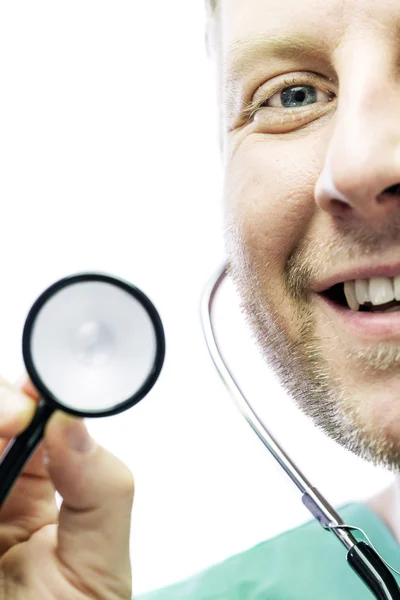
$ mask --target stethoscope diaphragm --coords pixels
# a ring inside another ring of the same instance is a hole
[[[81,417],[101,417],[116,414],[131,408],[149,392],[157,380],[163,365],[165,354],[165,336],[160,316],[149,298],[140,290],[125,280],[101,273],[82,273],[61,279],[44,291],[34,303],[27,316],[23,331],[22,348],[24,361],[29,377],[41,396],[34,418],[28,428],[19,436],[10,442],[0,461],[0,507],[26,462],[42,438],[47,421],[56,409]]]

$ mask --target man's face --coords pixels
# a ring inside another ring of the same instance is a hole
[[[221,0],[220,24],[222,101],[224,136],[226,237],[231,273],[242,300],[243,309],[263,353],[279,375],[284,386],[306,413],[334,439],[366,459],[395,468],[400,464],[400,312],[386,312],[396,274],[400,275],[400,196],[396,196],[396,185],[400,183],[400,5],[398,0],[303,0]],[[364,283],[346,283],[346,295],[368,293],[368,302],[358,312],[349,308],[345,298],[343,281]]]

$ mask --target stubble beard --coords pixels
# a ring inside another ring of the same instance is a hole
[[[400,440],[369,421],[359,403],[349,392],[340,376],[334,373],[315,333],[316,329],[315,317],[310,304],[302,292],[304,286],[300,284],[309,278],[311,274],[306,261],[300,261],[298,254],[288,269],[288,293],[294,308],[293,316],[296,326],[296,341],[290,338],[278,308],[268,293],[268,267],[265,260],[247,252],[244,244],[233,238],[231,229],[226,235],[229,263],[228,271],[240,299],[240,306],[246,322],[264,359],[278,377],[284,390],[320,430],[349,451],[376,466],[398,473],[400,464]],[[375,344],[356,351],[344,346],[342,340],[337,340],[342,346],[347,361],[353,361],[370,377],[376,373],[384,380],[385,374],[392,378],[394,371],[400,372],[400,349],[398,344]]]

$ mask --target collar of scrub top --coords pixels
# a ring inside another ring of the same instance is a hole
[[[229,271],[229,263],[224,263],[212,276],[207,283],[202,294],[200,311],[202,327],[207,347],[213,362],[234,403],[264,445],[297,487],[302,495],[302,502],[323,528],[334,533],[347,550],[347,561],[352,568],[379,600],[400,600],[400,590],[390,569],[400,575],[400,573],[392,567],[380,556],[363,530],[345,523],[340,516],[321,494],[306,478],[284,450],[274,438],[255,413],[228,367],[218,344],[213,325],[213,304],[217,291]],[[362,533],[369,544],[364,541],[358,541],[350,531],[356,530]]]

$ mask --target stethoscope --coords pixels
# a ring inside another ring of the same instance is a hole
[[[389,565],[379,554],[363,530],[345,523],[340,516],[322,495],[306,478],[288,455],[274,438],[255,413],[228,367],[224,359],[216,338],[213,320],[213,305],[218,289],[226,276],[228,264],[224,264],[210,279],[204,289],[201,301],[201,316],[202,326],[207,346],[214,364],[236,406],[261,441],[302,494],[302,502],[324,529],[333,532],[347,550],[347,562],[378,599],[400,599],[400,590],[389,568],[400,575],[398,571]],[[368,542],[357,541],[351,532],[355,530],[360,531]]]
[[[0,508],[6,499],[27,461],[43,437],[46,424],[57,409],[79,417],[102,417],[117,414],[132,407],[147,395],[158,379],[165,357],[165,336],[160,316],[150,299],[138,288],[127,281],[104,273],[81,273],[60,279],[44,291],[32,305],[25,322],[22,339],[23,359],[29,376],[41,397],[32,421],[25,431],[10,442],[0,459]],[[201,310],[202,325],[208,349],[215,365],[237,407],[265,446],[301,492],[302,502],[323,528],[334,533],[347,550],[347,561],[378,599],[400,600],[400,591],[389,568],[398,573],[377,552],[363,530],[346,524],[328,502],[306,478],[261,422],[245,397],[223,358],[214,332],[212,308],[216,293],[228,271],[225,264],[209,280],[202,295]],[[355,539],[351,530],[359,530],[370,544]]]

